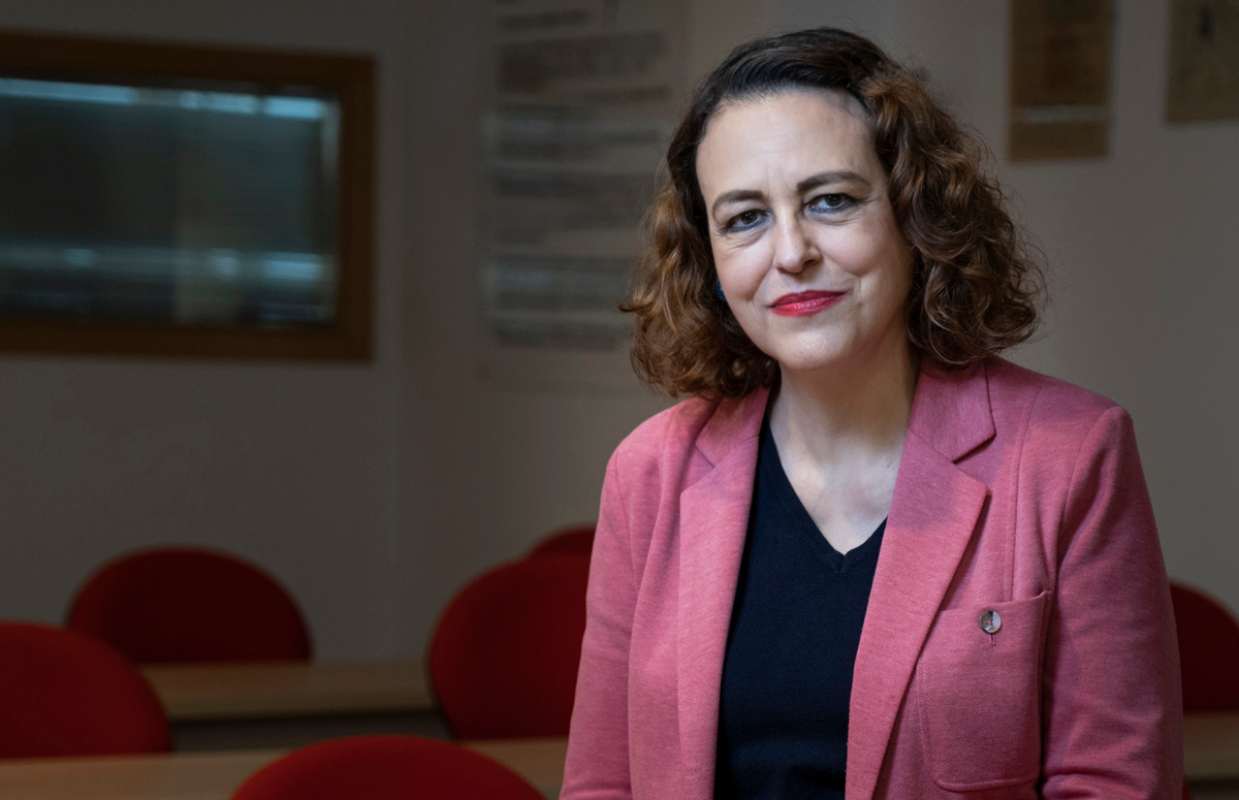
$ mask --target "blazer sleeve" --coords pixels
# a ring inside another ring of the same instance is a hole
[[[630,636],[636,598],[634,573],[624,495],[620,483],[617,452],[607,465],[594,541],[587,594],[587,617],[571,722],[561,800],[614,800],[632,798],[628,754],[628,672]]]
[[[1122,408],[1110,407],[1092,426],[1077,456],[1059,533],[1058,571],[1046,642],[1044,684],[1043,798],[1179,798],[1182,779],[1182,703],[1177,641],[1166,573],[1130,418]]]

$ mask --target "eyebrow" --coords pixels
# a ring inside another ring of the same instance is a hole
[[[819,186],[832,183],[849,182],[857,183],[868,189],[870,185],[869,181],[858,173],[850,170],[833,170],[817,173],[808,177],[797,183],[796,190],[799,195]],[[711,206],[711,214],[716,216],[719,206],[729,203],[763,199],[763,195],[760,191],[739,189],[726,192],[720,195]]]
[[[797,183],[797,192],[802,194],[812,189],[825,184],[845,182],[858,183],[869,189],[869,181],[859,174],[850,170],[837,170],[818,173]]]

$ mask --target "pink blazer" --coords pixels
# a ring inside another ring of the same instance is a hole
[[[1123,409],[1100,396],[993,358],[962,373],[922,369],[859,647],[850,704],[846,795],[849,800],[937,798],[1178,798],[1182,771],[1182,703],[1176,640],[1165,571],[1130,419]],[[764,390],[738,400],[683,402],[640,425],[616,450],[607,467],[588,589],[588,612],[562,796],[569,800],[708,800],[712,797],[721,670],[753,486],[759,429],[769,394]],[[978,623],[987,609],[999,612],[1002,628],[991,636]]]

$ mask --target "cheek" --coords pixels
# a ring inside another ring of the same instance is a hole
[[[911,280],[911,251],[897,232],[883,230],[870,232],[860,236],[840,237],[829,245],[830,258],[844,271],[857,280],[863,294],[873,297],[890,294],[901,297],[905,294]]]
[[[854,229],[832,232],[823,243],[823,248],[831,260],[846,272],[858,278],[862,278],[890,267],[897,262],[901,254],[901,240],[879,225],[868,224]]]
[[[730,297],[748,296],[755,292],[765,273],[763,258],[756,247],[742,248],[715,245],[712,249],[716,272],[720,281]]]

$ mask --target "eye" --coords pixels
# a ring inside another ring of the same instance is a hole
[[[855,198],[843,193],[827,193],[815,197],[808,203],[808,207],[813,213],[834,214],[851,209],[857,202]]]
[[[730,218],[723,226],[723,233],[743,231],[750,229],[760,224],[765,217],[765,212],[760,209],[749,209],[738,214]]]

